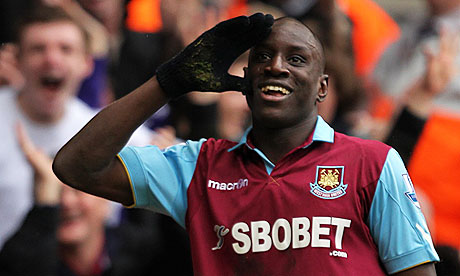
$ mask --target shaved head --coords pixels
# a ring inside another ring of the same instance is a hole
[[[281,17],[276,19],[272,28],[276,28],[287,24],[291,24],[300,26],[305,29],[306,33],[305,35],[307,39],[305,41],[305,46],[310,49],[316,54],[318,61],[320,73],[323,73],[325,69],[325,64],[326,64],[324,51],[323,46],[317,35],[307,26],[302,22],[294,18],[290,17]]]

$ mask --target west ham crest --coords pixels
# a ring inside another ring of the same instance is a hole
[[[323,199],[335,199],[340,197],[346,194],[346,190],[349,184],[343,184],[344,166],[317,166],[315,183],[310,183],[311,193],[316,196]]]

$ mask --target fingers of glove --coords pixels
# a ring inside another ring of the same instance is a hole
[[[219,23],[217,26],[201,36],[193,44],[192,48],[198,47],[213,47],[212,51],[214,51],[221,60],[224,65],[225,69],[234,61],[234,59],[263,39],[269,34],[274,21],[273,16],[269,14],[265,15],[261,13],[256,13],[249,17],[243,16],[238,17]],[[212,43],[202,43],[203,40],[211,42]]]
[[[255,13],[249,17],[241,16],[222,22],[217,25],[215,29],[215,33],[217,36],[237,39],[241,39],[242,35],[244,37],[261,36],[265,37],[270,31],[274,21],[273,16],[269,14],[265,15],[261,13]]]
[[[230,34],[233,39],[237,41],[246,41],[248,40],[252,42],[257,41],[266,37],[270,32],[272,26],[274,22],[273,16],[269,14],[265,15],[261,13],[257,13],[252,15],[248,18],[249,20],[249,24],[243,28],[241,28],[237,31],[235,31]]]
[[[250,19],[246,16],[238,16],[240,17],[233,18],[222,22],[216,25],[214,29],[215,34],[218,36],[227,36],[232,35],[236,33],[238,33],[247,28],[250,24]]]
[[[238,37],[233,40],[237,46],[244,50],[246,50],[253,46],[258,42],[266,38],[269,34],[274,21],[273,16],[269,14],[265,15],[260,13],[256,13],[250,17],[250,27],[246,28],[245,33],[240,34]]]
[[[260,41],[266,38],[269,34],[274,21],[273,16],[269,14],[265,15],[261,13],[257,13],[249,17],[250,25],[240,31],[238,34],[234,33],[229,36],[226,45],[229,49],[233,49],[227,54],[229,54],[228,58],[234,58],[240,55],[245,51],[252,47]]]
[[[273,17],[270,15],[264,15],[260,12],[249,17],[243,16],[238,17],[219,23],[217,26],[203,34],[170,61],[158,68],[157,73],[157,78],[164,91],[171,97],[176,97],[190,91],[226,91],[231,90],[240,91],[244,91],[248,88],[242,78],[228,75],[227,71],[236,58],[269,34],[273,23]]]
[[[269,34],[271,30],[271,28],[274,22],[274,17],[270,14],[268,14],[264,15],[260,13],[256,13],[256,14],[250,16],[249,19],[251,23],[252,27],[251,34],[253,34],[254,35],[256,40],[258,40],[266,38]]]

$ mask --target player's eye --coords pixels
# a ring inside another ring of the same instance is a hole
[[[295,55],[288,58],[289,63],[293,64],[294,65],[301,65],[305,63],[306,63],[306,59],[301,56],[297,55]]]
[[[268,60],[270,60],[270,55],[268,53],[260,52],[261,53],[256,53],[255,56],[255,61],[258,62],[264,62]]]

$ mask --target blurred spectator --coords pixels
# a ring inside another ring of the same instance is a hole
[[[78,130],[77,124],[81,126],[91,118],[93,112],[87,107],[73,98],[81,80],[91,72],[92,66],[91,59],[88,54],[83,33],[71,20],[66,13],[48,9],[43,9],[42,17],[35,19],[30,19],[34,23],[28,23],[29,18],[24,19],[25,23],[19,35],[19,56],[18,65],[25,78],[24,87],[17,93],[13,91],[2,91],[0,100],[2,107],[2,127],[0,131],[3,143],[1,149],[3,158],[0,168],[2,172],[0,181],[2,222],[0,229],[0,245],[14,231],[31,205],[31,195],[32,188],[31,181],[33,177],[31,169],[25,161],[14,139],[13,125],[18,120],[23,121],[33,140],[48,153],[55,154],[61,145]]]
[[[78,3],[68,0],[42,0],[38,1],[30,0],[13,1],[7,0],[0,3],[0,10],[6,13],[5,20],[9,20],[7,24],[2,24],[4,35],[2,42],[6,43],[10,43],[17,40],[16,33],[18,33],[17,26],[19,25],[21,18],[34,11],[36,7],[40,5],[59,6],[72,17],[81,24],[89,36],[89,47],[90,53],[94,61],[93,69],[80,86],[79,91],[77,95],[86,103],[93,108],[98,108],[107,103],[105,96],[107,85],[106,81],[107,73],[107,69],[106,58],[108,49],[107,46],[107,39],[104,27],[91,16],[82,9]]]
[[[402,27],[402,37],[387,50],[381,58],[377,67],[373,73],[372,80],[378,89],[393,102],[398,102],[400,98],[404,96],[404,91],[407,91],[416,81],[422,77],[425,71],[425,59],[424,52],[428,47],[436,51],[438,48],[438,42],[440,30],[442,26],[452,31],[460,29],[460,1],[456,0],[451,1],[441,0],[427,0],[429,11],[429,16],[418,21],[409,22]],[[460,84],[455,77],[442,93],[435,98],[435,105],[446,110],[456,112],[460,110],[457,92]]]
[[[112,98],[108,87],[108,67],[109,41],[107,31],[104,26],[97,21],[94,17],[89,14],[75,1],[63,0],[43,0],[41,1],[51,6],[55,5],[60,7],[70,15],[75,21],[79,22],[88,34],[89,36],[90,48],[90,52],[93,59],[94,67],[92,72],[82,83],[77,96],[85,102],[85,103],[94,108],[101,108],[110,102]]]
[[[423,191],[432,206],[432,217],[428,219],[435,243],[439,245],[447,245],[460,249],[460,237],[454,234],[460,229],[460,216],[456,210],[460,208],[456,184],[460,176],[458,168],[460,152],[460,92],[460,77],[458,68],[460,64],[458,31],[460,27],[460,0],[429,0],[430,17],[421,22],[414,22],[413,26],[408,26],[400,41],[390,47],[382,58],[373,76],[378,88],[385,94],[390,96],[396,108],[395,114],[400,114],[388,138],[389,143],[394,144],[397,150],[404,151],[409,171],[417,189]]]
[[[7,238],[11,236],[19,226],[24,217],[32,206],[33,172],[31,168],[24,158],[14,136],[14,126],[19,120],[23,123],[33,142],[48,155],[52,156],[83,126],[94,116],[95,112],[81,101],[75,97],[81,82],[92,71],[92,59],[89,53],[88,37],[78,23],[60,8],[44,7],[38,7],[24,18],[18,36],[18,56],[17,65],[24,78],[24,84],[21,90],[16,91],[10,87],[4,87],[0,93],[1,117],[0,138],[2,142],[0,146],[0,201],[0,249]],[[139,145],[145,145],[150,143],[153,135],[147,130],[141,127],[132,138],[131,143]]]
[[[34,206],[28,213],[19,230],[5,243],[4,247],[0,252],[0,275],[42,276],[89,275],[95,276],[102,275],[106,276],[119,275],[151,275],[153,269],[157,266],[161,267],[160,249],[164,246],[154,228],[148,228],[126,221],[118,227],[106,227],[106,220],[109,215],[109,201],[74,189],[61,183],[55,176],[51,168],[52,160],[32,144],[20,124],[17,132],[19,144],[27,160],[33,169],[34,173]]]
[[[422,132],[424,127],[434,108],[434,101],[437,96],[445,91],[446,87],[459,72],[455,60],[459,53],[458,51],[460,34],[442,29],[440,35],[439,42],[440,46],[439,51],[435,52],[428,48],[424,50],[426,62],[426,69],[424,75],[418,80],[406,91],[401,99],[402,110],[398,115],[387,138],[387,142],[400,150],[401,157],[407,164],[410,160],[415,146]]]

